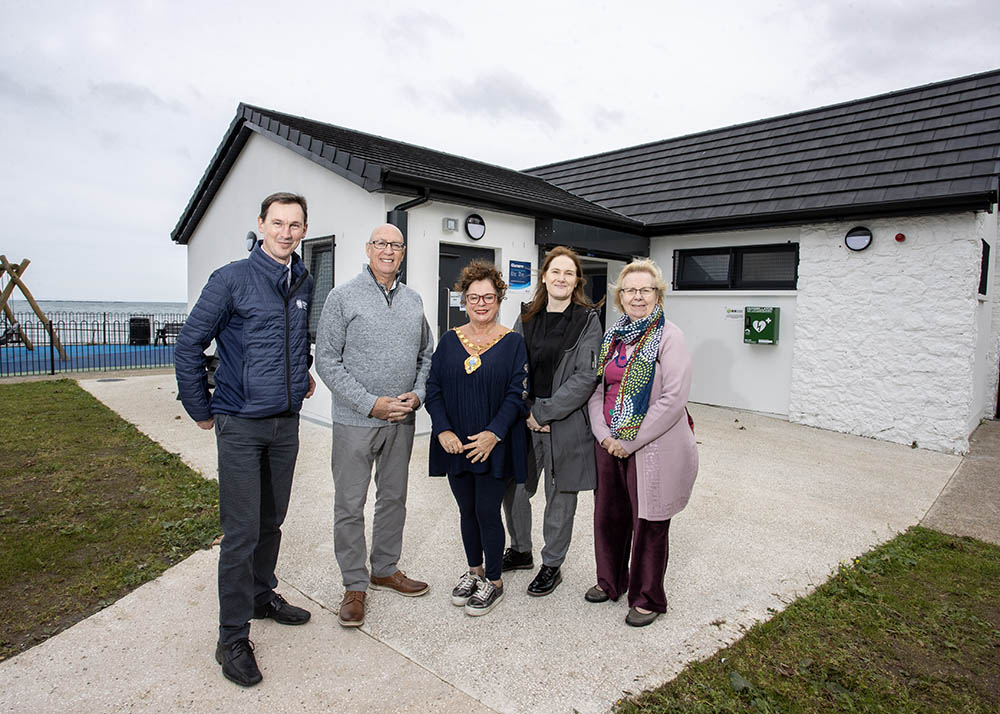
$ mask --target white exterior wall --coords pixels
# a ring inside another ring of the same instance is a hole
[[[439,247],[443,243],[495,250],[496,264],[505,279],[509,279],[509,260],[530,262],[532,269],[532,283],[527,290],[509,290],[500,310],[500,323],[510,327],[519,313],[520,303],[528,299],[537,279],[537,247],[534,241],[534,219],[485,209],[431,201],[408,210],[408,225],[407,284],[422,295],[431,329],[436,328],[437,318]],[[486,223],[486,235],[476,242],[466,235],[463,228],[465,217],[472,213],[480,215]],[[447,216],[458,220],[460,230],[453,232],[443,230],[443,220]],[[386,212],[409,198],[386,196]]]
[[[797,315],[789,417],[794,422],[943,451],[967,451],[977,345],[977,291],[980,261],[979,219],[972,212],[929,217],[894,218],[804,226],[801,230]],[[860,223],[873,231],[872,245],[862,252],[850,252],[843,243],[846,232]],[[893,239],[898,232],[907,236],[901,244]]]
[[[693,368],[690,400],[694,402],[739,408],[787,416],[789,410],[791,375],[796,323],[796,290],[716,291],[700,290],[670,291],[665,296],[665,315],[684,332],[692,358]],[[669,286],[673,271],[673,250],[678,249],[705,248],[798,242],[800,230],[796,227],[652,238],[650,256],[660,267]],[[774,306],[780,308],[778,345],[744,345],[742,309],[747,306]],[[739,308],[739,319],[727,317],[726,308]]]
[[[982,237],[991,247],[988,294],[979,307],[978,321],[982,343],[977,348],[976,381],[977,392],[974,402],[975,406],[970,431],[982,417],[990,418],[997,414],[998,377],[1000,379],[1000,307],[997,302],[1000,298],[1000,278],[997,274],[1000,258],[997,254],[999,248],[997,240],[999,234],[1000,214],[995,210],[992,214],[979,214],[978,218],[982,226]]]

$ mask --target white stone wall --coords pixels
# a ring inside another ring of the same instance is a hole
[[[875,234],[871,247],[859,253],[846,249],[843,238],[855,221],[806,226],[801,229],[798,297],[789,417],[794,422],[933,449],[961,453],[967,450],[969,420],[973,409],[981,232],[976,215],[971,212],[938,216],[882,219],[861,221]],[[896,233],[906,234],[903,243],[893,240]]]
[[[1000,304],[1000,277],[997,269],[1000,264],[1000,246],[997,239],[999,234],[1000,214],[996,210],[990,214],[980,214],[983,231],[983,237],[991,246],[991,262],[988,293],[983,306],[987,314],[982,321],[988,325],[988,335],[982,359],[983,408],[976,418],[994,418],[997,412],[998,378],[1000,378]]]

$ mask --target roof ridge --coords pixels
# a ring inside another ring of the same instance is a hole
[[[276,117],[287,117],[312,124],[322,125],[338,130],[395,144],[450,157],[463,162],[470,162],[504,171],[522,174],[531,179],[548,183],[539,177],[524,172],[518,169],[463,156],[449,152],[377,134],[357,130],[335,124],[319,121],[302,116],[274,110],[246,103],[240,103],[245,107],[258,112]]]

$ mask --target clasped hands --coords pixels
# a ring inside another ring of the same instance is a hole
[[[466,451],[466,456],[473,463],[481,462],[486,460],[495,446],[499,441],[498,437],[491,431],[485,430],[469,436],[467,444],[463,445],[460,438],[452,431],[448,430],[440,433],[438,437],[439,442],[446,452],[450,454],[458,454]]]
[[[629,454],[622,445],[620,441],[609,436],[602,440],[601,445],[610,455],[623,459],[627,458]]]
[[[532,431],[542,433],[550,433],[551,430],[550,425],[540,425],[534,417],[532,413],[528,415],[526,422],[527,427]]]
[[[370,413],[372,417],[391,422],[400,422],[420,406],[420,398],[413,392],[408,392],[395,397],[379,396]]]

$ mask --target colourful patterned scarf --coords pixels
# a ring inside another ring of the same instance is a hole
[[[640,320],[633,321],[626,315],[622,315],[604,337],[598,362],[598,376],[602,378],[613,345],[617,342],[636,345],[626,366],[611,417],[611,434],[613,438],[633,441],[648,409],[658,351],[663,332],[665,320],[661,306],[657,305],[651,314]]]

